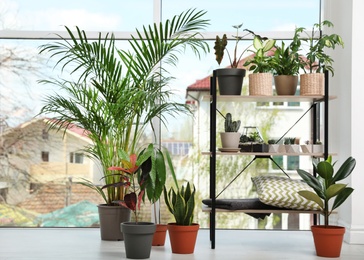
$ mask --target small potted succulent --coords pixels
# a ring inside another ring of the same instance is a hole
[[[351,157],[347,158],[335,174],[334,169],[335,163],[332,163],[332,157],[330,156],[324,161],[313,160],[314,170],[317,174],[316,178],[310,173],[300,169],[296,171],[301,177],[314,191],[303,190],[298,193],[305,198],[316,203],[322,209],[322,213],[324,217],[324,225],[315,225],[311,227],[313,235],[317,255],[325,257],[339,257],[341,253],[341,249],[345,228],[340,226],[334,226],[329,224],[329,217],[333,210],[339,207],[352,193],[354,189],[341,182],[351,174],[354,169],[357,161]],[[329,203],[331,199],[334,199],[333,203]]]
[[[332,66],[333,62],[334,62],[331,56],[325,52],[325,49],[335,49],[336,46],[344,47],[344,43],[342,39],[339,35],[335,34],[324,34],[320,36],[316,35],[320,33],[323,27],[333,27],[333,24],[329,20],[325,20],[320,23],[315,23],[312,28],[311,33],[306,35],[308,37],[301,37],[302,41],[308,42],[308,49],[306,53],[306,57],[301,57],[301,61],[305,73],[300,75],[300,95],[324,95],[324,70],[330,71],[333,77],[334,74],[334,69]]]
[[[273,77],[271,72],[272,70],[270,62],[273,53],[271,52],[274,46],[276,41],[274,39],[270,39],[254,34],[253,44],[254,50],[247,50],[254,53],[254,55],[244,63],[244,66],[248,67],[252,74],[249,74],[249,95],[273,95],[272,86],[272,79]]]
[[[239,147],[241,150],[241,152],[268,152],[269,150],[269,145],[265,143],[263,139],[260,135],[259,132],[253,132],[248,135],[244,134],[240,137],[240,142]]]
[[[224,126],[225,132],[220,132],[221,141],[222,145],[222,151],[238,151],[239,141],[240,137],[240,133],[238,131],[240,127],[241,123],[241,121],[240,120],[234,121],[233,122],[231,113],[227,113],[225,117]]]
[[[239,29],[242,27],[243,23],[232,27],[236,29],[236,35],[232,37],[235,38],[235,45],[233,55],[230,55],[226,48],[228,41],[225,33],[221,38],[217,34],[214,47],[216,60],[220,66],[223,59],[225,51],[228,56],[230,63],[230,68],[224,68],[216,70],[219,86],[219,90],[221,95],[241,95],[243,80],[247,71],[241,67],[240,61],[246,49],[241,52],[240,56],[238,56],[238,45],[241,40],[247,35],[251,33],[248,29],[243,30],[249,32],[242,36],[239,36]],[[238,68],[239,64],[241,68]]]

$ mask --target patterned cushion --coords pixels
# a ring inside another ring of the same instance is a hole
[[[302,210],[321,210],[316,203],[307,200],[298,194],[298,191],[304,190],[308,190],[312,191],[314,190],[301,180],[294,180],[286,177],[270,176],[260,176],[256,177],[253,177],[252,180],[257,190],[258,196],[260,201],[268,205],[284,208]]]

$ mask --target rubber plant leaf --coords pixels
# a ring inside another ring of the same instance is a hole
[[[316,203],[317,203],[323,210],[324,206],[322,199],[315,193],[310,191],[304,190],[306,191],[300,191],[297,193],[308,200],[312,201]]]

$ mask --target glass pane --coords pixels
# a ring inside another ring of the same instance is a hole
[[[108,0],[104,1],[94,0],[67,0],[57,1],[35,0],[4,0],[0,2],[0,16],[3,16],[1,29],[20,30],[52,30],[58,31],[63,30],[64,26],[72,27],[76,25],[85,30],[98,31],[134,31],[136,27],[153,22],[153,1],[147,0],[122,1],[118,0]]]
[[[319,21],[319,0],[296,1],[286,0],[279,0],[275,1],[265,0],[254,1],[246,0],[227,0],[223,2],[204,0],[196,1],[192,0],[180,1],[176,2],[172,0],[165,0],[162,5],[163,17],[178,13],[182,10],[188,9],[192,6],[207,11],[207,16],[211,21],[210,31],[233,31],[232,25],[236,25],[244,23],[243,27],[255,31],[282,31],[293,30],[296,26],[311,27],[312,24]]]

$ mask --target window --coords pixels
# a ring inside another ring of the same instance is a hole
[[[52,64],[46,64],[46,60],[39,59],[38,47],[52,40],[54,33],[64,32],[64,27],[59,25],[66,25],[73,29],[75,25],[89,32],[115,32],[119,48],[128,48],[125,40],[129,38],[132,31],[160,19],[164,20],[192,6],[207,11],[207,18],[211,21],[203,35],[209,42],[211,51],[215,36],[210,32],[225,32],[229,35],[234,35],[233,25],[244,23],[243,27],[259,32],[267,32],[277,38],[286,38],[286,32],[293,31],[295,25],[308,26],[319,20],[320,0],[310,0],[298,2],[287,0],[278,0],[274,2],[267,0],[250,1],[246,0],[236,1],[228,0],[223,3],[205,0],[197,1],[187,0],[178,2],[171,0],[157,1],[144,0],[126,1],[114,0],[100,1],[96,0],[82,1],[66,0],[62,1],[28,0],[13,0],[11,1],[0,1],[0,10],[8,10],[7,14],[0,14],[1,25],[0,32],[0,56],[10,50],[18,54],[19,61],[28,58],[27,64],[18,62],[9,68],[27,68],[16,73],[10,73],[0,61],[0,78],[5,79],[0,84],[0,114],[6,118],[1,124],[5,123],[13,127],[32,119],[40,110],[40,102],[44,96],[55,91],[49,86],[45,87],[37,81],[44,78],[41,74],[51,73],[56,78],[58,73],[51,70]],[[168,133],[162,125],[161,136],[174,141],[164,143],[173,156],[176,168],[179,178],[196,181],[198,191],[208,190],[208,158],[200,155],[206,146],[208,118],[197,100],[195,115],[201,113],[200,122],[183,115],[177,118],[168,119]],[[169,70],[174,80],[172,88],[177,94],[177,98],[181,103],[185,102],[186,87],[195,82],[211,74],[211,70],[218,67],[211,52],[201,56],[200,60],[190,52],[179,56],[178,66]],[[49,156],[52,152],[52,163],[45,164],[64,175],[66,171],[79,172],[84,166],[84,154],[74,152],[66,154],[54,144],[48,152],[44,146],[40,148],[42,162],[49,162]],[[23,174],[23,179],[37,178],[30,169],[37,163],[29,159],[24,165],[32,165],[12,175],[16,176]],[[263,103],[256,106],[262,110],[277,107],[293,107],[298,104],[285,102],[283,103]],[[279,165],[292,168],[300,161],[281,156],[276,158]],[[197,215],[196,220],[203,227],[208,226],[206,215]],[[43,129],[42,140],[54,139]],[[231,166],[235,170],[237,164],[234,157]],[[42,183],[47,182],[47,178],[32,181]],[[220,67],[225,66],[229,60],[225,58]],[[230,217],[225,223],[226,227],[230,226]],[[246,186],[251,179],[247,179],[242,186]],[[220,175],[222,179],[227,179],[225,173]],[[229,43],[230,54],[234,45]],[[34,184],[30,190],[37,190]],[[182,159],[191,154],[192,158]],[[246,40],[245,47],[251,44]],[[186,121],[191,122],[191,126],[187,125]],[[229,12],[228,16],[220,15]],[[21,152],[27,153],[24,147]],[[275,166],[271,166],[275,170],[279,169]],[[38,151],[33,158],[38,156]],[[78,147],[71,150],[76,151]]]
[[[49,135],[47,130],[45,129],[43,129],[42,132],[42,139],[44,140],[48,140]]]
[[[81,153],[75,153],[71,152],[70,155],[70,163],[83,164],[83,154]]]
[[[49,162],[49,152],[42,151],[41,156],[42,161],[45,162]]]

